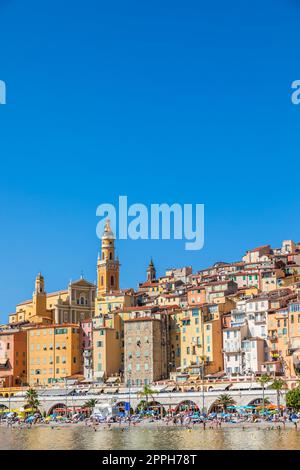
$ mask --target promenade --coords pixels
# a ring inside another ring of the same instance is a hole
[[[256,405],[262,401],[263,395],[262,390],[231,390],[227,392],[220,390],[214,390],[202,393],[201,391],[181,392],[166,392],[162,391],[154,394],[152,399],[156,406],[161,407],[164,414],[170,408],[177,410],[181,405],[194,406],[201,410],[204,408],[208,413],[212,409],[220,394],[227,393],[233,398],[237,406],[249,406]],[[98,404],[107,403],[111,403],[118,405],[128,402],[135,412],[142,400],[138,392],[112,393],[96,393],[92,390],[82,394],[78,394],[76,389],[46,389],[40,390],[38,398],[40,403],[39,410],[43,413],[50,414],[55,408],[64,406],[74,410],[83,406],[88,400],[95,399]],[[0,397],[0,406],[10,409],[16,409],[26,406],[26,400],[25,393],[20,392],[11,397]],[[277,404],[277,394],[275,390],[267,390],[264,395],[270,403]],[[281,404],[285,405],[285,391],[282,391],[280,396]]]

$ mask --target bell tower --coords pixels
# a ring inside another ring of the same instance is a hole
[[[152,258],[151,259],[149,265],[147,269],[147,281],[149,282],[153,282],[156,278],[156,271]]]
[[[119,260],[115,256],[115,237],[111,229],[110,225],[110,221],[111,220],[107,219],[102,239],[101,253],[98,258],[97,266],[98,282],[98,294],[108,293],[112,291],[119,291]]]
[[[44,278],[41,273],[39,273],[36,278],[35,283],[35,290],[33,294],[33,306],[34,314],[38,316],[45,316],[47,308],[46,307],[46,300],[45,283]]]

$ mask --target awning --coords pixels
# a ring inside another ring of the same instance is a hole
[[[232,387],[232,384],[220,384],[216,385],[212,385],[208,387],[208,391],[223,391],[227,390]]]
[[[205,375],[205,378],[223,378],[221,377],[225,376],[225,372],[224,371],[220,371],[218,372],[217,372],[213,374],[209,374]]]
[[[119,387],[106,387],[102,390],[104,390],[104,393],[111,394],[117,393],[119,391],[118,388]]]
[[[119,390],[119,394],[129,394],[129,391],[131,395],[132,394],[140,392],[142,389],[142,387],[136,388],[138,387],[123,387],[118,389]],[[117,390],[117,387],[116,388]]]
[[[242,383],[237,383],[233,384],[231,388],[230,389],[231,391],[238,390],[251,390],[253,388],[253,384],[251,383],[244,383],[240,382]],[[255,385],[257,385],[256,383]]]
[[[109,377],[106,381],[106,383],[117,383],[115,382],[120,381],[120,378],[118,377]]]
[[[174,392],[172,391],[176,390],[176,386],[174,385],[169,386],[166,387],[162,390],[161,391],[162,393],[167,392]]]
[[[165,390],[166,386],[164,385],[158,385],[156,386],[152,386],[151,389],[152,390],[156,392],[163,392]]]

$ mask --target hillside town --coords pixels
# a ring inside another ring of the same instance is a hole
[[[121,289],[119,284],[120,264],[115,252],[115,237],[107,220],[97,263],[97,286],[83,278],[69,284],[65,290],[47,293],[45,280],[41,273],[37,275],[32,299],[19,303],[6,324],[0,327],[0,387],[53,387],[66,382],[77,384],[101,384],[112,387],[116,384],[141,387],[160,383],[185,384],[242,377],[256,378],[264,374],[289,380],[296,380],[300,370],[300,244],[286,239],[278,249],[267,245],[248,250],[240,261],[230,263],[218,262],[208,268],[194,272],[191,266],[168,269],[163,276],[157,277],[154,262],[150,261],[144,280],[139,283],[138,288]]]

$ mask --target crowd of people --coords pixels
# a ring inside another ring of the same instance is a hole
[[[200,427],[204,430],[209,429],[217,429],[236,425],[242,427],[248,426],[252,424],[262,425],[268,429],[284,429],[288,426],[292,425],[297,431],[300,418],[300,413],[287,409],[276,411],[271,412],[263,410],[252,410],[251,412],[241,411],[234,411],[212,412],[208,414],[193,410],[182,410],[175,413],[166,413],[163,417],[158,411],[148,410],[144,410],[135,414],[128,414],[121,412],[116,416],[109,416],[101,417],[78,412],[74,413],[59,414],[55,412],[48,416],[43,416],[38,412],[22,416],[16,412],[10,412],[2,413],[0,417],[0,426],[24,428],[30,428],[37,425],[45,425],[53,427],[61,425],[70,425],[81,424],[88,427],[92,427],[95,430],[103,428],[109,429],[113,427],[148,426],[170,426],[191,428]]]

